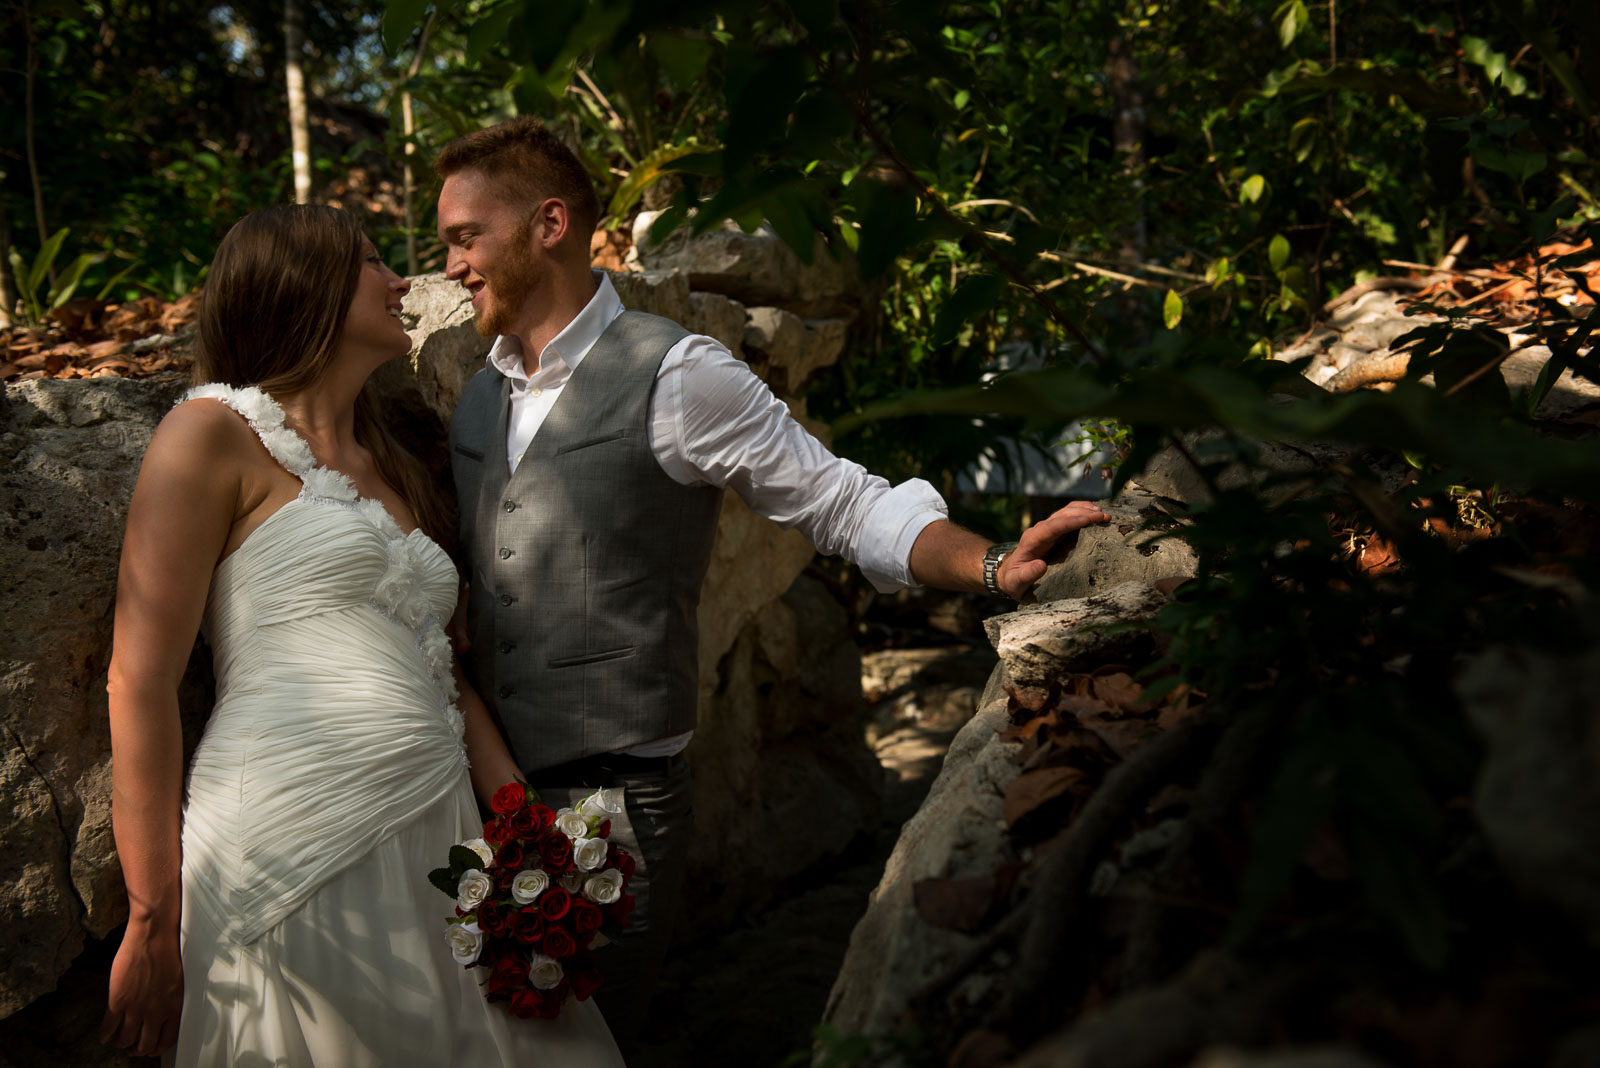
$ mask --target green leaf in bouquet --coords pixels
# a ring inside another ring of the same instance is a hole
[[[456,899],[459,878],[452,875],[452,869],[445,867],[432,869],[428,874],[429,882],[452,899]]]
[[[484,869],[485,865],[481,857],[474,850],[462,845],[453,845],[449,852],[449,858],[452,871],[456,873],[458,882],[460,873],[473,869],[480,870]]]

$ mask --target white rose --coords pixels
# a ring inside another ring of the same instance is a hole
[[[585,877],[582,872],[573,871],[560,875],[560,882],[563,888],[572,894],[580,894]]]
[[[542,990],[552,989],[560,984],[564,974],[561,965],[553,958],[544,954],[535,953],[532,957],[528,973],[530,981],[535,988]]]
[[[555,828],[571,839],[577,839],[587,836],[589,829],[584,817],[571,808],[563,808],[558,811],[554,824]]]
[[[619,814],[623,811],[622,792],[619,788],[606,788],[598,790],[580,803],[578,810],[586,819],[601,823],[606,818]]]
[[[484,871],[477,869],[470,869],[461,876],[458,885],[457,907],[464,912],[471,912],[479,907],[493,888],[493,881]]]
[[[609,846],[605,839],[594,837],[589,838],[581,838],[575,841],[573,854],[574,862],[578,868],[584,871],[593,871],[601,867],[606,861]]]
[[[477,959],[483,946],[483,937],[479,925],[475,922],[469,923],[447,923],[445,936],[453,958],[457,964],[465,966],[473,964]]]
[[[545,871],[538,869],[520,871],[513,879],[510,888],[512,896],[518,904],[525,905],[534,901],[549,886],[549,877]]]
[[[585,882],[582,893],[584,897],[599,905],[608,905],[616,902],[622,894],[623,876],[619,870],[611,869],[589,877]]]
[[[486,866],[494,861],[494,849],[481,837],[468,840],[459,844],[471,850],[479,856]]]

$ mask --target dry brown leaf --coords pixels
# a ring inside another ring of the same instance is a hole
[[[1004,799],[1004,818],[1009,828],[1044,804],[1087,784],[1087,775],[1083,770],[1075,767],[1053,766],[1024,772],[1007,787]]]
[[[1093,690],[1096,697],[1121,714],[1127,714],[1143,711],[1142,702],[1143,688],[1124,672],[1094,677]]]
[[[986,926],[999,906],[1007,900],[1021,868],[1019,864],[1004,864],[994,871],[981,876],[964,878],[930,878],[917,881],[913,887],[913,900],[918,913],[926,923],[937,927],[968,932],[976,931]]]
[[[1369,574],[1381,574],[1396,570],[1401,566],[1401,561],[1392,544],[1377,535],[1373,535],[1367,541],[1359,553],[1357,564],[1360,570]]]
[[[83,347],[83,354],[92,361],[121,353],[124,347],[122,343],[116,340],[106,340],[93,343]]]
[[[960,1039],[951,1051],[947,1063],[947,1068],[996,1068],[1013,1063],[1017,1058],[1018,1050],[1011,1040],[1003,1033],[982,1029],[969,1032]]]

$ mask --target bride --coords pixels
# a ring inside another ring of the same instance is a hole
[[[149,444],[130,507],[119,577],[110,681],[114,832],[130,898],[130,922],[113,964],[102,1038],[143,1055],[170,1049],[169,1063],[215,1065],[621,1065],[615,1046],[594,1002],[568,1002],[557,1021],[514,1019],[481,997],[477,974],[454,963],[442,932],[450,904],[425,878],[455,843],[480,835],[476,805],[518,772],[486,709],[462,678],[440,624],[453,612],[458,576],[439,542],[443,510],[424,472],[383,430],[364,382],[376,368],[411,348],[398,314],[408,283],[387,268],[350,217],[334,208],[281,206],[247,216],[225,236],[209,274],[201,316],[197,387],[163,421]],[[177,686],[202,623],[214,652],[218,696],[184,784]]]

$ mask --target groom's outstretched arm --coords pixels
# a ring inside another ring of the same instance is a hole
[[[927,524],[912,546],[910,564],[913,577],[922,585],[960,591],[983,591],[983,558],[992,541],[946,520]],[[1095,503],[1077,500],[1023,531],[1016,548],[1006,555],[995,579],[1002,592],[1019,601],[1046,572],[1046,557],[1062,538],[1084,527],[1107,521],[1107,516]]]

